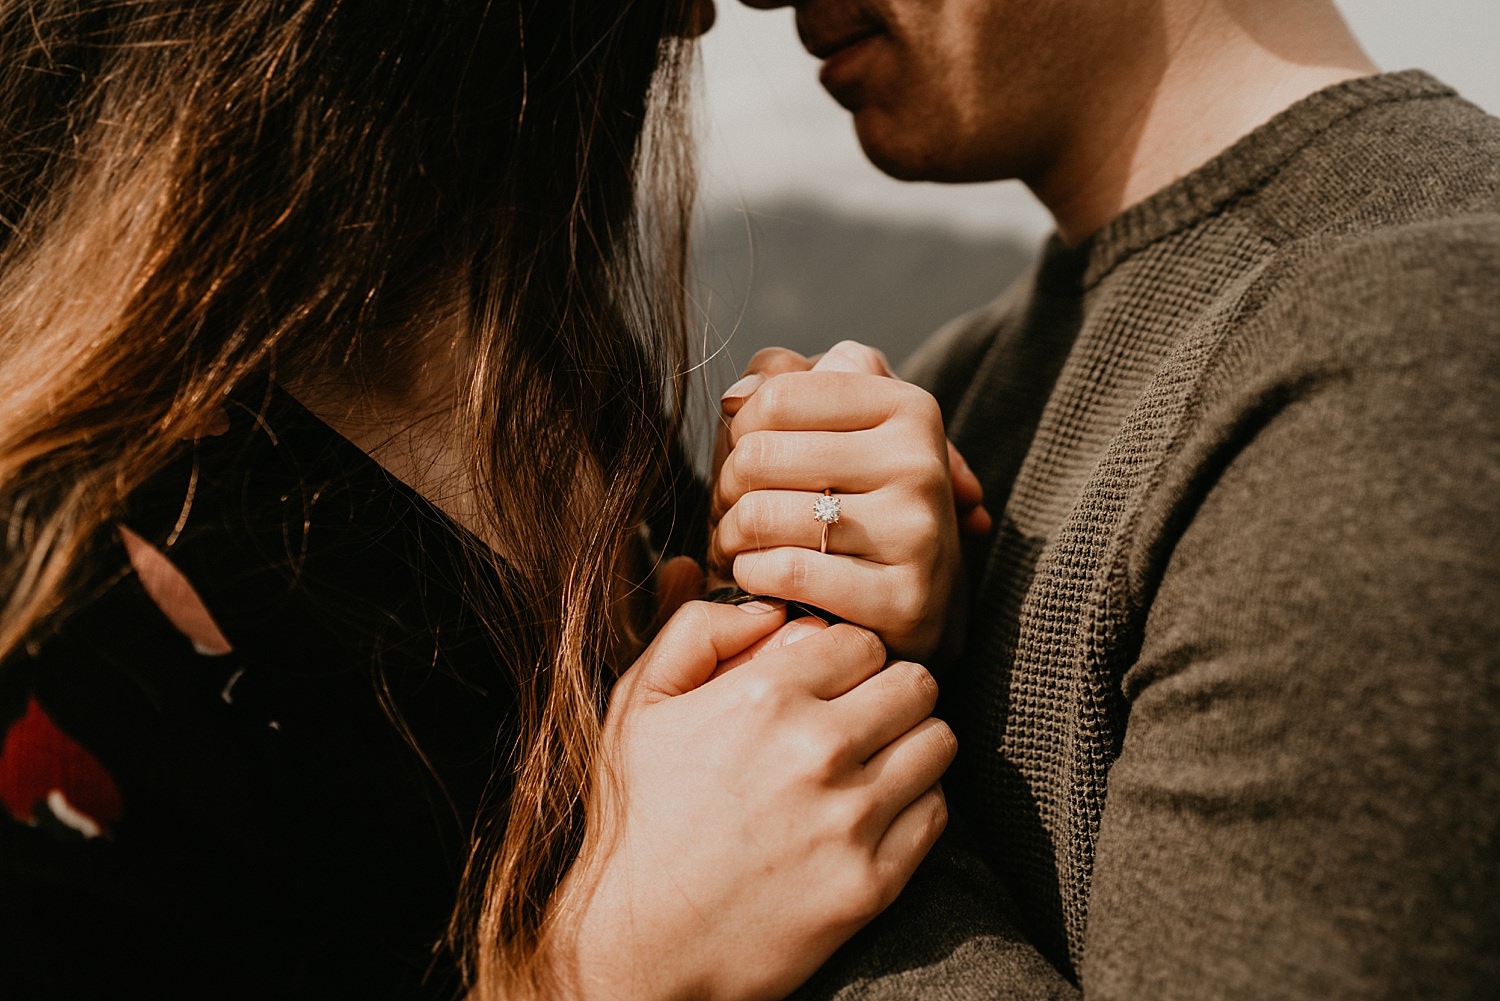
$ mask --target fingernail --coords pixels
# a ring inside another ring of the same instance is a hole
[[[741,378],[724,391],[721,397],[721,401],[740,400],[747,398],[754,393],[765,380],[764,376],[757,373],[752,373]]]
[[[739,604],[738,607],[747,612],[754,614],[764,614],[777,611],[783,605],[761,600],[754,600]]]
[[[786,646],[820,633],[826,628],[826,624],[811,617],[804,617],[793,622],[784,628],[781,640],[781,645]]]

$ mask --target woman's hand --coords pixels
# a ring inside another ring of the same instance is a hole
[[[748,591],[800,601],[875,630],[894,654],[925,660],[955,647],[963,628],[959,532],[984,533],[990,528],[978,480],[946,439],[938,406],[929,393],[895,378],[878,350],[842,341],[803,372],[806,360],[786,351],[762,352],[752,362],[751,373],[725,395],[726,433],[721,440],[713,499],[714,528],[710,550],[710,565]],[[812,517],[813,500],[826,489],[841,500],[840,520],[829,527],[827,553],[819,552],[823,527]]]
[[[591,797],[588,843],[557,901],[565,946],[582,998],[768,999],[782,997],[810,975],[837,947],[893,900],[947,821],[944,801],[936,783],[955,751],[947,725],[930,717],[937,691],[930,675],[916,663],[888,662],[876,636],[849,624],[828,627],[804,618],[788,624],[780,606],[690,602],[679,611],[615,688],[605,726],[600,772]]]

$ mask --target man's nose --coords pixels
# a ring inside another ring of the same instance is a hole
[[[694,38],[701,36],[711,28],[716,20],[716,13],[715,0],[697,0],[692,15],[692,21],[685,33],[685,37]]]

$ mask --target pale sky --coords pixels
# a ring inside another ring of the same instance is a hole
[[[1020,184],[956,185],[896,183],[869,166],[860,153],[846,114],[821,90],[816,81],[817,63],[798,46],[789,9],[756,12],[733,0],[718,0],[718,22],[703,40],[704,90],[701,111],[703,200],[707,207],[762,203],[785,195],[815,198],[852,212],[939,221],[969,230],[1011,230],[1029,239],[1047,232],[1050,221]],[[1421,66],[1491,112],[1500,114],[1500,0],[1341,0],[1340,7],[1376,64],[1389,71]]]

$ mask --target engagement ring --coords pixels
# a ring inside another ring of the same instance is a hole
[[[820,553],[826,554],[829,526],[838,522],[841,516],[841,498],[832,495],[830,489],[825,489],[822,496],[815,497],[813,508],[813,518],[822,525],[822,531],[820,545]]]

